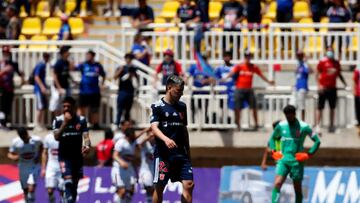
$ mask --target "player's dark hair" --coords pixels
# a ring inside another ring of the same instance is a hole
[[[25,129],[27,128],[21,127],[17,129],[17,132],[20,137],[22,137],[28,134],[27,130]]]
[[[90,51],[89,49],[87,53],[91,55],[93,57],[95,57],[96,53],[92,50],[90,48]]]
[[[131,122],[128,120],[122,120],[120,123],[120,125],[123,125],[127,122]]]
[[[273,123],[272,125],[273,129],[282,121],[280,120],[278,120],[274,122]]]
[[[126,129],[124,133],[126,137],[131,137],[129,136],[135,135],[135,129],[133,128],[129,128],[127,129]]]
[[[60,55],[62,55],[70,50],[71,47],[69,46],[62,46],[60,49]]]
[[[46,52],[44,52],[42,56],[43,56],[44,59],[49,59],[50,58],[50,54]]]
[[[124,58],[126,59],[130,59],[131,60],[135,58],[134,53],[133,55],[130,51],[129,53],[125,54]]]
[[[295,106],[291,105],[287,105],[283,110],[284,114],[294,113],[295,114],[296,113],[296,109]]]
[[[112,130],[108,128],[108,129],[105,130],[105,136],[104,134],[105,139],[113,139],[114,135],[113,131]]]
[[[68,103],[72,105],[73,106],[77,105],[76,104],[76,102],[74,98],[70,96],[68,96],[64,98],[62,103]]]
[[[185,84],[184,80],[180,77],[176,75],[172,75],[168,77],[166,83],[166,91],[167,91],[169,86],[177,85],[180,86],[184,86]]]
[[[232,57],[232,52],[230,51],[225,51],[223,55],[223,57],[228,57],[226,56]]]

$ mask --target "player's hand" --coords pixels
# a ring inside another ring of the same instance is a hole
[[[267,165],[264,163],[261,164],[261,169],[265,171],[267,170]]]
[[[46,171],[43,167],[41,170],[41,177],[45,177],[46,173]]]
[[[280,160],[283,156],[281,152],[277,151],[272,151],[272,158],[276,161]]]
[[[82,149],[82,153],[84,156],[88,154],[90,150],[90,147],[88,146],[83,146]]]
[[[304,162],[308,160],[310,157],[308,153],[304,152],[298,152],[300,153],[296,153],[295,156],[296,160],[300,162]]]
[[[67,112],[65,112],[64,115],[64,122],[67,123],[72,119],[72,117],[71,113]]]
[[[165,142],[166,146],[170,149],[178,148],[177,147],[177,146],[175,142],[171,139],[167,139]]]
[[[61,88],[59,88],[58,91],[60,95],[65,95],[66,92],[65,89]]]
[[[275,85],[275,81],[271,80],[273,81],[269,81],[269,84],[273,86]]]
[[[120,163],[120,167],[125,168],[123,169],[128,169],[129,165],[127,162],[123,161]]]

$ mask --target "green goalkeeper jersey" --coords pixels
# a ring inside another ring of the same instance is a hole
[[[314,154],[320,145],[320,141],[316,133],[314,133],[308,124],[302,121],[297,120],[291,126],[287,121],[283,121],[278,124],[275,128],[273,132],[269,141],[269,146],[271,150],[278,150],[278,147],[276,145],[276,140],[280,140],[280,151],[282,152],[283,156],[282,160],[287,161],[292,161],[296,160],[294,155],[299,152],[304,152],[304,142],[306,137],[308,136],[315,142],[308,152],[310,154]]]

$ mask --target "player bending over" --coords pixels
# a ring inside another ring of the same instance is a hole
[[[296,118],[296,110],[294,106],[288,104],[283,111],[287,120],[279,123],[275,128],[269,142],[269,146],[273,153],[273,157],[276,157],[277,161],[276,168],[276,174],[272,196],[272,203],[278,203],[280,198],[280,189],[286,178],[289,173],[290,177],[293,181],[296,197],[296,203],[301,203],[303,198],[302,193],[302,182],[304,171],[304,162],[316,152],[320,145],[320,141],[318,135],[314,133],[308,124]],[[315,142],[308,152],[304,152],[304,142],[307,135]],[[280,139],[280,152],[276,152],[276,146],[275,141]]]
[[[183,94],[184,86],[184,82],[179,76],[171,75],[166,82],[166,95],[156,103],[152,104],[151,128],[155,135],[156,144],[154,153],[155,161],[155,171],[154,176],[155,191],[153,197],[153,203],[161,203],[163,198],[163,191],[170,178],[172,182],[179,181],[183,184],[183,192],[181,198],[181,202],[192,203],[192,194],[194,186],[192,166],[190,156],[189,135],[187,129],[187,108],[185,103],[179,101]]]
[[[64,188],[63,185],[63,180],[61,176],[60,165],[58,157],[58,154],[59,142],[55,140],[54,135],[51,133],[45,137],[43,144],[44,147],[42,155],[42,161],[41,176],[46,178],[45,179],[45,187],[47,188],[49,200],[50,203],[55,203],[56,201],[55,197],[54,192],[57,188],[60,192],[62,197]]]
[[[9,149],[8,158],[15,161],[18,161],[19,174],[21,186],[23,190],[25,198],[26,203],[35,203],[35,195],[36,181],[38,177],[40,169],[39,160],[42,148],[42,144],[40,138],[36,136],[30,136],[25,128],[19,128],[17,131],[19,137],[14,138],[11,145]]]

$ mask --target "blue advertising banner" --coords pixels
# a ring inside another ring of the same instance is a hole
[[[112,185],[111,182],[110,172],[111,168],[84,167],[84,173],[85,177],[80,180],[78,187],[78,202],[91,203],[109,203],[113,202],[113,196],[115,189]],[[216,168],[194,168],[194,172],[195,186],[193,203],[213,203],[217,202],[220,177],[220,169]],[[0,203],[6,203],[10,202],[15,203],[24,203],[24,201],[18,175],[18,168],[13,165],[0,165]],[[180,203],[180,196],[182,192],[182,185],[179,183],[169,183],[164,192],[164,202],[169,203]],[[44,178],[39,178],[37,182],[36,197],[36,202],[48,202],[47,192],[44,186]],[[145,190],[143,190],[141,185],[136,184],[136,192],[132,202],[137,203],[145,203]],[[57,195],[58,200],[59,196]]]
[[[346,167],[342,168],[332,167],[327,168],[313,167],[305,167],[305,171],[303,185],[304,202],[319,203],[354,203],[360,202],[360,168],[355,168]],[[275,174],[274,167],[270,167],[266,172],[257,167],[248,167],[228,166],[221,169],[221,179],[219,197],[219,203],[237,203],[241,202],[248,203],[252,202],[255,203],[260,202],[264,203],[271,202],[271,195]],[[295,196],[291,179],[288,178],[281,189],[281,197],[280,202],[285,203],[294,202]]]

